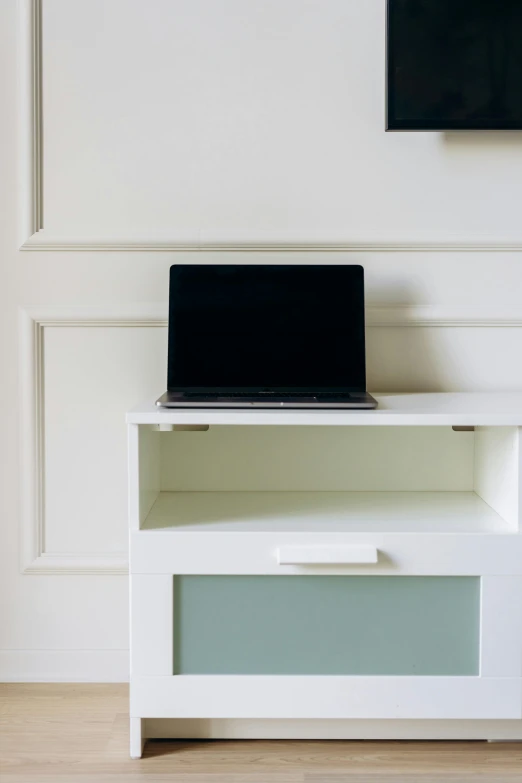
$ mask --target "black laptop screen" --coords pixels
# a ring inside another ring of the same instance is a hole
[[[170,269],[168,389],[174,390],[323,390],[365,391],[364,296],[363,268],[359,266],[239,265],[175,265]]]

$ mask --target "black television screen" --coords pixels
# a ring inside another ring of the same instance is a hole
[[[388,0],[387,37],[387,130],[505,130],[522,129],[522,0]]]

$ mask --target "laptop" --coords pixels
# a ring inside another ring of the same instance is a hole
[[[181,265],[171,266],[170,273],[168,348],[168,391],[157,401],[157,405],[170,408],[237,408],[332,409],[375,408],[377,403],[366,391],[364,301],[364,271],[360,265]]]

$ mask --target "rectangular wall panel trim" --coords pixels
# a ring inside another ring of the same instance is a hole
[[[157,308],[151,306],[131,309],[125,307],[115,308],[109,312],[92,309],[61,309],[21,310],[19,324],[20,383],[21,389],[21,453],[22,457],[20,494],[21,512],[21,570],[25,574],[126,574],[128,570],[128,552],[109,554],[101,552],[83,553],[54,553],[45,550],[45,526],[44,499],[45,495],[44,424],[44,367],[43,344],[45,327],[165,327],[165,318]]]
[[[522,235],[506,236],[495,235],[471,236],[457,234],[393,236],[382,235],[377,231],[365,236],[288,236],[269,234],[262,236],[234,236],[216,237],[203,230],[192,236],[169,235],[165,238],[151,237],[129,237],[48,235],[45,229],[43,151],[43,113],[42,96],[44,76],[42,62],[43,33],[42,28],[42,6],[45,0],[19,0],[20,104],[20,156],[19,165],[21,185],[20,222],[20,249],[28,251],[46,250],[51,251],[70,250],[187,252],[196,251],[228,252],[233,251],[286,251],[293,252],[321,251],[344,252],[450,251],[459,252],[495,251],[522,251]]]

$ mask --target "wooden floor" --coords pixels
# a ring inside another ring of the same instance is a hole
[[[522,744],[398,742],[282,741],[166,741],[148,742],[143,760],[131,761],[128,755],[127,687],[122,685],[0,685],[0,783],[106,783],[142,781],[202,783],[364,783],[423,783],[479,780],[485,783],[522,783]]]

